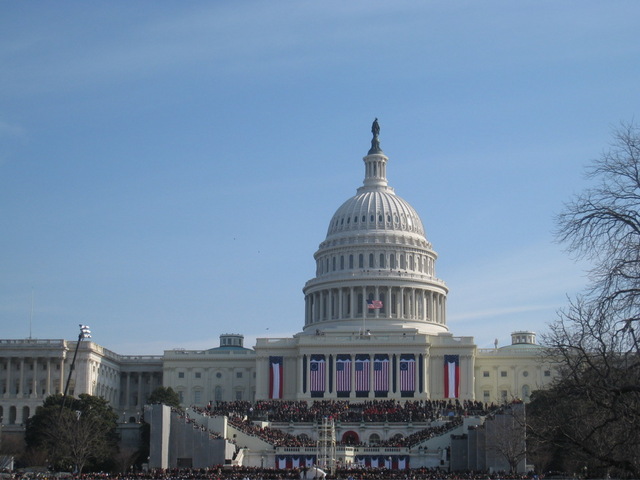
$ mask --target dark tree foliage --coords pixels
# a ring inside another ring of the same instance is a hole
[[[162,404],[176,408],[180,408],[180,399],[178,394],[170,387],[166,387],[160,386],[153,390],[149,396],[147,400],[147,404]]]
[[[46,398],[42,406],[38,407],[35,415],[27,421],[25,436],[27,447],[33,451],[46,451],[50,466],[56,470],[81,472],[85,469],[93,470],[97,469],[102,470],[118,451],[117,415],[103,398],[81,393],[80,398],[67,397],[57,394]]]
[[[636,329],[640,328],[640,130],[635,125],[623,125],[615,132],[613,145],[587,171],[594,184],[565,207],[565,211],[558,217],[558,239],[567,244],[572,253],[591,262],[590,285],[584,294],[573,300],[554,323],[544,341],[559,361],[559,379],[554,388],[535,397],[532,403],[533,424],[536,412],[544,415],[532,428],[532,433],[541,443],[548,442],[562,447],[567,456],[585,463],[585,467],[640,478],[640,361]]]

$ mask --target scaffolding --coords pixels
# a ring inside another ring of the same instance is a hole
[[[318,450],[317,466],[326,472],[334,473],[336,464],[336,438],[334,421],[332,417],[323,417],[322,422],[319,426],[317,452]]]

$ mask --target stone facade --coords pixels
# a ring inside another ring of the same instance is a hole
[[[216,401],[280,399],[297,400],[335,399],[352,400],[383,399],[406,400],[455,398],[497,403],[518,398],[527,400],[533,390],[545,387],[554,377],[554,367],[544,358],[532,332],[513,332],[511,345],[492,349],[478,349],[472,337],[456,337],[448,329],[446,311],[448,288],[436,275],[437,254],[428,240],[419,214],[387,184],[388,157],[380,150],[379,129],[373,129],[372,148],[364,158],[364,184],[339,207],[329,223],[327,234],[315,254],[316,272],[303,288],[305,303],[301,332],[289,338],[260,338],[253,349],[244,347],[241,334],[222,334],[219,347],[198,351],[166,350],[162,356],[121,356],[90,341],[81,341],[69,391],[72,395],[87,393],[104,397],[114,406],[123,422],[138,421],[149,393],[157,386],[173,387],[184,405],[204,406]],[[22,425],[47,395],[64,391],[76,342],[64,340],[24,340],[0,340],[0,413],[3,425]]]

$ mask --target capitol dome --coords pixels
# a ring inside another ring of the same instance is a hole
[[[394,194],[391,188],[387,191],[367,190],[361,191],[356,195],[345,202],[335,213],[330,223],[327,234],[327,239],[344,234],[351,234],[355,231],[363,232],[377,230],[412,233],[424,238],[424,229],[421,221],[417,213],[409,203]]]
[[[426,238],[423,224],[416,210],[406,201],[398,196],[388,184],[386,176],[388,157],[382,152],[379,142],[379,127],[376,119],[372,127],[373,138],[369,152],[363,159],[365,166],[365,175],[363,183],[354,196],[343,203],[332,217],[325,238],[314,255],[316,262],[316,277],[305,284],[305,321],[304,332],[317,334],[329,329],[365,330],[414,329],[422,333],[434,334],[447,332],[445,303],[448,290],[445,283],[435,277],[435,263],[437,255]]]

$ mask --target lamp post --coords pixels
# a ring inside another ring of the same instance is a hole
[[[63,400],[61,406],[61,412],[64,407],[69,386],[71,378],[73,372],[78,351],[82,339],[86,339],[91,338],[91,332],[89,326],[80,324],[80,331],[78,339],[70,367],[68,376],[63,395]]]

